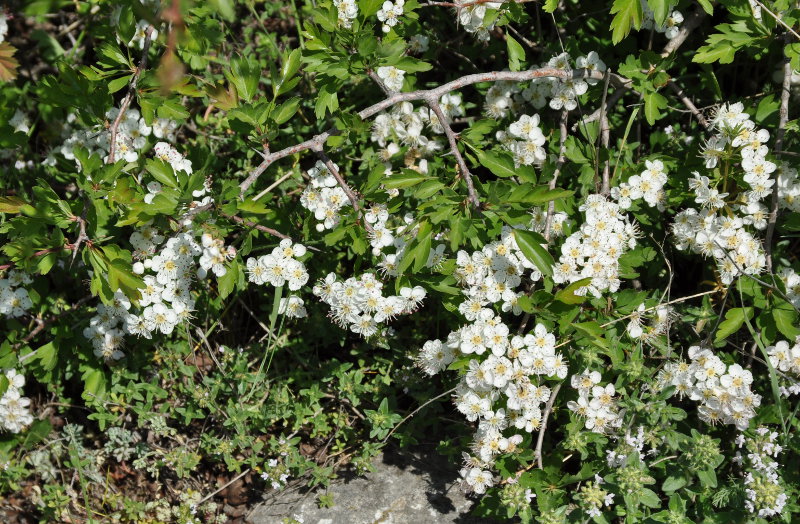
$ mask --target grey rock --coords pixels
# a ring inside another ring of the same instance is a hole
[[[302,518],[304,524],[419,524],[432,523],[487,524],[495,521],[468,516],[474,501],[467,498],[459,486],[457,468],[434,452],[395,452],[388,450],[372,463],[376,470],[362,478],[346,472],[328,488],[327,494],[333,495],[334,506],[330,508],[318,508],[316,493],[279,492],[267,498],[250,513],[248,521],[254,524],[276,524],[296,515]]]

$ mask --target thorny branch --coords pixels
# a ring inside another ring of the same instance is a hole
[[[436,88],[394,94],[381,101],[366,108],[356,114],[362,119],[367,119],[399,103],[407,101],[426,101],[430,99],[438,100],[445,94],[476,83],[506,81],[519,82],[548,77],[564,79],[585,79],[589,78],[603,80],[603,74],[597,71],[582,69],[567,71],[551,68],[540,68],[531,70],[515,72],[507,71],[499,71],[467,75],[442,85]],[[272,153],[264,155],[262,161],[240,185],[240,194],[243,196],[247,190],[270,165],[278,160],[296,153],[308,150],[318,151],[323,147],[327,139],[340,134],[341,130],[334,127],[305,141]]]
[[[126,96],[123,98],[118,115],[110,127],[110,138],[109,153],[107,161],[108,164],[113,164],[115,160],[116,139],[119,126],[135,94],[139,78],[147,66],[149,49],[151,44],[153,27],[152,25],[146,29],[142,52],[142,58],[139,66],[133,74]]]
[[[544,437],[548,422],[549,416],[551,413],[556,397],[558,394],[562,385],[560,382],[553,388],[542,415],[541,424],[539,431],[534,455],[539,469],[543,469],[542,448]]]
[[[450,148],[456,160],[459,169],[459,173],[463,178],[467,186],[470,203],[476,208],[480,208],[480,202],[474,187],[471,173],[458,148],[456,137],[437,99],[430,98],[426,100],[427,104],[436,115],[444,131],[449,143]]]
[[[710,125],[701,112],[687,96],[680,87],[671,80],[669,80],[667,84],[679,99],[695,117],[700,125],[706,129],[709,129]]]
[[[224,212],[220,212],[221,215],[236,223],[268,234],[279,238],[293,240],[289,236],[269,227],[261,225],[251,221],[242,218],[236,215],[230,215]],[[308,250],[319,251],[318,249],[312,246],[306,246]]]

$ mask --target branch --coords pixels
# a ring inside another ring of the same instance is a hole
[[[457,146],[456,136],[451,127],[437,99],[431,98],[426,100],[427,104],[436,115],[445,132],[452,152],[455,157],[461,175],[467,185],[469,200],[475,208],[480,209],[480,201],[476,193],[470,172]]]
[[[686,95],[680,87],[671,80],[669,80],[667,84],[680,100],[695,117],[700,125],[706,129],[709,129],[710,125],[705,118],[702,113]]]
[[[791,27],[784,22],[781,17],[777,15],[768,8],[759,0],[754,0],[759,6],[769,14],[772,18],[786,29],[790,33],[800,40],[800,35]],[[788,40],[786,42],[788,45]]]
[[[774,149],[777,155],[782,154],[785,131],[785,127],[788,120],[789,103],[791,92],[791,85],[792,69],[790,57],[784,52],[784,63],[783,72],[784,76],[782,84],[781,99],[779,111],[779,122],[775,137]],[[772,273],[773,264],[772,255],[772,242],[777,220],[778,206],[779,201],[778,196],[778,189],[779,185],[776,179],[774,184],[771,199],[771,204],[765,240],[765,260],[767,270]],[[788,45],[790,40],[789,33],[784,33],[784,42]]]
[[[292,240],[291,237],[276,230],[242,218],[236,215],[230,215],[221,211],[220,214],[238,224],[255,229],[257,230],[279,238]],[[308,250],[319,251],[318,249],[311,246],[306,246]]]
[[[467,75],[432,89],[415,91],[395,94],[358,112],[357,115],[363,120],[371,117],[401,102],[408,101],[426,101],[430,99],[439,100],[442,95],[476,83],[506,81],[519,82],[548,77],[563,79],[590,79],[603,80],[604,76],[601,72],[582,69],[567,71],[550,68],[537,69],[517,72],[505,71],[499,71]],[[293,154],[308,150],[320,150],[329,137],[339,135],[342,131],[334,127],[305,141],[275,152],[265,155],[262,162],[240,185],[240,194],[243,196],[247,190],[270,165],[280,159]]]
[[[548,186],[550,190],[554,190],[562,168],[566,160],[566,147],[568,114],[568,110],[563,110],[561,114],[560,124],[559,155],[553,176]],[[554,211],[554,202],[552,199],[548,205],[543,238],[549,242],[551,224]]]
[[[113,164],[115,160],[115,152],[118,127],[134,96],[140,75],[147,66],[149,47],[150,49],[153,26],[151,25],[146,29],[142,52],[143,52],[139,67],[135,71],[131,80],[128,91],[121,104],[119,112],[116,118],[110,128],[110,137],[109,154],[107,160],[107,164]]]
[[[433,402],[456,391],[455,387],[437,396],[430,399],[421,405],[416,409],[408,415],[393,428],[386,436],[382,441],[382,444],[385,444],[394,432],[403,424],[415,415],[421,410]]]
[[[539,469],[543,469],[542,453],[541,450],[542,448],[544,435],[547,427],[549,416],[552,410],[556,397],[560,390],[562,383],[558,383],[552,391],[545,408],[545,410],[542,416],[542,422],[539,431],[534,455]]]
[[[606,71],[603,94],[600,109],[600,136],[602,149],[608,151],[609,147],[610,133],[609,125],[607,115],[607,96],[610,77],[609,71]],[[610,192],[610,163],[608,157],[604,163],[602,178],[601,194],[607,197]],[[599,162],[599,153],[598,160]]]
[[[329,172],[333,175],[339,185],[344,191],[355,211],[359,220],[363,218],[361,208],[358,202],[358,197],[346,182],[336,167],[324,151],[321,145],[320,145],[313,149],[320,158],[327,168]],[[371,225],[365,220],[363,220],[363,225],[368,232],[372,232],[374,231]]]

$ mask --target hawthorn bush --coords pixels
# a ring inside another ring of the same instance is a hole
[[[0,487],[6,519],[76,522],[226,522],[264,491],[326,484],[348,463],[362,473],[384,445],[435,444],[460,470],[462,487],[475,494],[477,515],[528,522],[797,522],[800,384],[800,188],[794,83],[800,73],[800,7],[787,0],[454,1],[412,0],[208,1],[54,1],[10,2],[0,14],[0,319],[3,335],[0,347]]]

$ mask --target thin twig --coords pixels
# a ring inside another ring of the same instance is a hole
[[[230,215],[224,212],[220,212],[221,215],[241,225],[252,228],[257,230],[279,238],[292,240],[291,237],[276,230],[242,218],[236,215]],[[319,251],[318,249],[312,246],[306,246],[308,250]]]
[[[123,98],[118,115],[110,127],[110,137],[109,152],[107,160],[107,164],[113,164],[115,160],[115,154],[117,131],[123,117],[129,106],[136,91],[138,81],[143,71],[147,68],[148,54],[152,39],[153,26],[151,25],[146,30],[142,50],[142,58],[139,66],[133,74],[126,96]]]
[[[759,0],[755,0],[756,3],[781,25],[790,33],[795,36],[800,41],[800,35],[791,27],[784,22],[781,17],[774,13],[768,8]]]
[[[222,486],[199,501],[195,506],[199,506],[219,493],[229,486],[242,478],[246,475],[251,472],[250,467]]]
[[[358,197],[352,189],[346,182],[337,168],[324,151],[321,144],[313,148],[313,149],[320,158],[329,171],[334,177],[339,185],[345,193],[353,208],[358,218],[362,219],[362,212]],[[366,230],[373,233],[373,228],[366,220],[362,220],[363,224]]]
[[[456,391],[457,387],[455,387],[447,391],[430,399],[421,405],[416,409],[408,415],[391,430],[383,440],[382,443],[386,443],[393,433],[403,424],[415,415],[421,410],[433,402]]]
[[[556,397],[560,390],[562,383],[559,383],[554,387],[548,400],[542,416],[542,421],[537,438],[537,442],[534,454],[539,469],[543,469],[542,450],[543,441],[547,426],[549,417],[551,413]]]
[[[600,124],[600,144],[602,149],[608,153],[610,136],[610,132],[606,106],[608,89],[610,80],[610,71],[607,70],[605,77],[602,100],[601,99],[599,126]],[[607,197],[610,192],[610,160],[606,158],[603,169],[602,178],[601,194]],[[598,162],[600,157],[600,148],[598,151]]]
[[[775,136],[774,148],[777,152],[775,154],[780,155],[783,149],[783,144],[785,133],[785,129],[788,119],[789,105],[789,101],[791,93],[791,85],[792,69],[790,57],[785,52],[783,72],[784,76],[782,84],[781,98],[778,127]],[[771,203],[765,239],[765,261],[767,270],[771,273],[773,268],[772,251],[772,245],[773,237],[777,221],[778,207],[779,202],[778,195],[779,185],[776,180],[774,184],[771,199]],[[784,37],[784,41],[788,46],[789,42],[788,32]]]
[[[430,98],[426,100],[427,104],[436,115],[440,124],[443,128],[449,143],[451,151],[455,157],[461,176],[466,183],[470,202],[476,208],[480,209],[480,201],[475,190],[471,174],[458,148],[456,137],[437,99]]]
[[[668,80],[667,84],[680,100],[695,117],[700,125],[706,129],[708,129],[710,125],[705,118],[702,113],[686,95],[680,87],[671,80]]]
[[[60,319],[64,316],[72,312],[93,298],[91,294],[80,299],[66,310],[56,314],[52,315],[46,319],[34,318],[37,325],[31,332],[13,346],[15,350],[27,344],[35,338],[40,333],[49,326]],[[36,354],[36,350],[19,358],[20,365]]]

